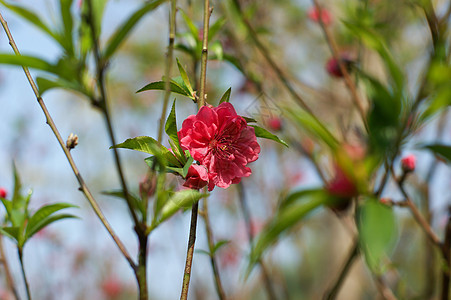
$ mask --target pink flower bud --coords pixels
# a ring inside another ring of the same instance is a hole
[[[110,299],[119,296],[122,291],[122,285],[120,281],[114,277],[109,277],[104,281],[102,282],[101,287],[104,294],[106,296]]]
[[[323,8],[321,8],[321,19],[324,24],[326,26],[331,24],[332,20],[331,14],[330,13],[327,9]],[[309,19],[315,22],[319,22],[320,18],[320,14],[316,6],[309,8],[308,15]]]
[[[331,57],[326,63],[326,69],[329,74],[330,75],[334,77],[339,78],[343,77],[343,74],[338,63],[338,60],[333,57]],[[353,61],[346,55],[341,55],[341,60],[347,70],[349,70]]]
[[[410,172],[414,171],[416,164],[416,158],[415,156],[411,154],[401,159],[401,166],[404,172]]]
[[[327,184],[326,189],[331,195],[343,198],[350,198],[355,196],[358,194],[357,189],[355,184],[349,177],[340,167],[336,167],[336,173],[334,178]]]
[[[0,188],[0,197],[5,198],[6,198],[7,194],[7,190],[5,188],[1,187]]]
[[[282,122],[280,118],[276,117],[271,117],[267,123],[270,130],[275,131],[280,131],[282,128]]]
[[[184,182],[183,186],[193,189],[197,189],[198,190],[204,187],[208,184],[209,178],[207,170],[204,166],[195,164],[194,164],[189,167],[189,168],[185,183]]]

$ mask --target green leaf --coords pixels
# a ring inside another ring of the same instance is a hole
[[[1,3],[6,7],[14,12],[26,20],[30,22],[40,29],[45,33],[46,33],[51,37],[58,41],[57,35],[40,19],[40,17],[33,12],[22,6],[11,4],[3,0],[0,0],[0,4]]]
[[[276,215],[264,228],[258,237],[254,248],[251,254],[248,272],[250,271],[252,267],[260,258],[267,248],[277,241],[283,232],[291,228],[302,220],[310,212],[322,205],[328,203],[329,199],[328,195],[325,192],[321,193],[311,192],[300,193],[298,192],[295,197],[294,194],[289,201],[290,205],[286,205],[280,208]]]
[[[19,240],[19,227],[2,227],[4,228],[0,228],[0,233],[5,235],[13,240],[15,240],[18,244]]]
[[[219,41],[216,41],[212,43],[211,44],[209,47],[209,52],[215,54],[210,58],[213,59],[214,59],[222,61],[224,57],[224,51],[222,45]]]
[[[134,27],[141,19],[147,13],[157,8],[161,4],[167,0],[155,0],[157,1],[146,2],[127,19],[124,23],[119,26],[108,42],[105,50],[103,56],[104,59],[107,60],[111,57],[128,35],[129,33]]]
[[[222,247],[226,245],[231,242],[228,240],[221,240],[217,242],[214,246],[212,255],[213,255]]]
[[[43,220],[42,221],[35,229],[34,231],[27,234],[26,238],[24,241],[24,243],[35,234],[41,230],[45,227],[55,222],[60,220],[65,219],[73,218],[78,219],[79,217],[69,214],[60,214],[58,215],[54,215],[50,216]]]
[[[168,151],[168,149],[159,143],[159,142],[152,138],[147,136],[139,136],[137,137],[128,139],[122,143],[112,146],[108,149],[117,148],[122,148],[134,150],[154,155],[160,154],[161,152]]]
[[[381,266],[383,258],[394,248],[396,242],[397,234],[395,216],[392,208],[385,205],[374,199],[368,199],[365,203],[358,208],[357,215],[357,222],[359,233],[359,242],[362,249],[365,254],[366,261],[370,269],[374,272],[381,273]]]
[[[78,91],[83,94],[87,94],[85,90],[75,82],[70,82],[60,77],[54,79],[50,79],[42,77],[37,77],[36,80],[40,94],[41,95],[42,95],[47,91],[51,89],[58,88],[60,88],[72,91]]]
[[[177,57],[177,65],[182,78],[184,83],[186,87],[190,93],[191,97],[192,96],[194,92],[191,85],[187,74],[185,70],[178,59]]]
[[[8,218],[11,215],[12,211],[12,202],[4,198],[0,197],[0,199],[5,208]]]
[[[249,117],[242,116],[243,118],[244,119],[245,119],[247,123],[257,123],[257,120],[254,119]]]
[[[131,193],[128,193],[129,198],[134,209],[135,210],[141,213],[141,216],[144,216],[146,214],[145,211],[145,207],[140,198]],[[102,194],[114,197],[124,199],[125,201],[125,195],[122,189],[118,189],[116,190],[102,191]]]
[[[174,100],[171,110],[170,114],[169,114],[165,124],[165,131],[166,133],[171,139],[173,141],[178,145],[179,143],[177,131],[176,114],[176,100]]]
[[[73,1],[74,0],[60,0],[60,9],[62,21],[64,29],[63,39],[62,37],[61,41],[65,42],[64,43],[63,47],[67,52],[70,56],[74,56],[73,38],[72,34],[73,26],[73,21],[71,12],[71,8]]]
[[[224,102],[229,102],[231,93],[231,88],[229,88],[223,95],[220,100],[219,104],[223,103]],[[247,121],[246,119],[245,117],[246,122]],[[249,118],[247,118],[247,119],[251,119]]]
[[[195,253],[202,254],[206,255],[210,257],[211,256],[210,252],[209,252],[205,250],[199,249],[195,249]]]
[[[222,27],[226,24],[227,20],[226,18],[222,17],[223,18],[219,18],[214,24],[210,26],[208,34],[208,39],[209,41],[213,39]]]
[[[208,194],[202,193],[196,190],[191,189],[188,189],[176,192],[167,200],[167,201],[164,205],[161,211],[161,217],[159,223],[164,221],[176,213],[179,209],[192,207],[191,206],[202,198],[208,197]]]
[[[196,39],[198,39],[199,35],[199,32],[196,26],[195,25],[184,11],[180,9],[180,10],[182,17],[184,20],[190,31],[192,36]]]
[[[150,90],[160,90],[165,91],[165,81],[159,81],[157,82],[153,82],[149,84],[148,84],[136,92],[137,93]],[[190,98],[193,98],[193,96],[189,94],[189,92],[172,80],[170,83],[170,88],[171,92],[172,92],[186,96]]]
[[[13,161],[12,169],[13,167],[14,186],[13,191],[13,195],[11,200],[12,208],[16,209],[20,207],[22,202],[23,202],[23,198],[21,194],[22,185],[19,173],[18,172],[15,164]]]
[[[426,148],[432,151],[433,153],[441,158],[445,159],[448,164],[450,164],[451,162],[451,147],[450,145],[436,144],[430,144],[432,145],[427,145],[423,147]]]
[[[35,57],[25,55],[7,54],[0,54],[0,64],[7,64],[12,65],[23,66],[40,70],[46,71],[51,73],[58,74],[59,71],[57,67],[42,59]]]
[[[265,129],[260,127],[256,125],[248,125],[255,129],[255,133],[257,137],[269,139],[277,142],[287,147],[289,147],[287,143],[284,141],[280,139],[275,135],[271,133]]]
[[[338,141],[326,127],[318,120],[307,112],[300,109],[296,109],[292,107],[285,107],[284,111],[288,116],[290,118],[298,124],[302,128],[309,131],[309,132],[329,146],[332,150],[336,150],[339,144]]]
[[[189,156],[186,163],[185,164],[182,170],[182,177],[185,178],[186,178],[186,177],[188,173],[189,168],[192,164],[194,160],[193,157]]]
[[[26,228],[25,239],[26,240],[36,233],[38,231],[44,227],[43,224],[50,224],[46,223],[46,219],[51,215],[56,212],[67,208],[78,207],[68,203],[57,203],[55,204],[46,205],[37,210],[35,214],[31,216],[29,220]]]

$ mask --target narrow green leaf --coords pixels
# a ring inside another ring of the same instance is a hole
[[[451,147],[450,145],[436,144],[430,144],[432,145],[427,145],[423,147],[430,150],[433,152],[433,153],[441,158],[445,159],[448,164],[450,164],[451,162]]]
[[[211,256],[210,252],[209,252],[205,250],[199,249],[195,249],[195,253],[202,254],[206,255],[210,257]]]
[[[200,38],[199,37],[199,32],[197,28],[194,23],[193,23],[189,17],[184,11],[180,9],[180,10],[182,17],[184,20],[190,31],[192,36],[196,39]]]
[[[60,9],[61,15],[64,31],[63,38],[60,40],[64,41],[64,45],[62,45],[69,55],[72,56],[74,55],[73,37],[72,33],[73,27],[73,21],[71,12],[71,8],[73,1],[74,0],[60,0]]]
[[[223,103],[224,102],[228,102],[230,101],[231,89],[230,87],[223,95],[220,100],[219,104]],[[242,117],[247,121],[247,119],[250,119],[252,118],[248,118]]]
[[[201,198],[208,197],[208,195],[192,189],[187,189],[181,191],[175,192],[167,201],[164,205],[161,211],[161,217],[159,223],[164,221],[176,213],[179,209],[191,207],[194,203],[201,199]]]
[[[36,80],[40,94],[42,95],[47,91],[51,89],[58,88],[60,88],[73,91],[78,91],[83,94],[85,94],[86,93],[81,86],[77,85],[79,84],[75,82],[70,82],[60,77],[54,79],[50,79],[42,77],[37,77]]]
[[[230,243],[230,240],[221,240],[217,242],[214,246],[212,255],[213,255],[222,247]]]
[[[253,118],[242,116],[246,121],[248,123],[258,123],[256,122],[258,121]]]
[[[321,122],[311,115],[303,110],[299,109],[296,109],[292,107],[284,107],[284,113],[286,113],[288,117],[294,121],[302,128],[309,131],[309,132],[329,146],[333,150],[337,149],[338,145],[339,145],[338,141],[332,134]]]
[[[7,215],[8,219],[11,214],[12,210],[12,202],[4,198],[0,197],[0,199],[5,208]]]
[[[8,54],[0,54],[0,64],[6,64],[19,66],[23,66],[40,70],[46,71],[51,73],[58,74],[59,70],[55,66],[44,60],[36,57],[28,56],[24,55]]]
[[[395,217],[392,208],[380,203],[380,202],[375,199],[368,199],[363,205],[358,208],[357,215],[357,222],[359,233],[359,242],[362,249],[365,254],[366,261],[370,269],[374,272],[381,273],[382,263],[383,259],[394,247],[396,243],[397,234]]]
[[[186,163],[185,164],[182,170],[182,177],[185,178],[186,178],[186,177],[188,173],[189,168],[192,164],[194,160],[193,157],[189,156]]]
[[[19,227],[2,227],[4,228],[0,228],[0,233],[5,235],[6,236],[16,241],[17,244],[19,241]]]
[[[211,41],[216,35],[222,27],[226,24],[227,20],[226,18],[222,17],[223,18],[219,18],[214,24],[210,26],[208,36],[208,40]]]
[[[134,209],[135,210],[141,213],[141,217],[145,215],[145,207],[140,198],[135,195],[131,193],[128,193],[129,199],[130,199]],[[116,189],[118,190],[114,190],[102,191],[102,194],[118,198],[126,200],[125,199],[125,195],[122,189]]]
[[[150,137],[146,136],[141,136],[137,137],[128,139],[122,143],[112,146],[108,149],[117,148],[122,148],[134,150],[146,153],[153,155],[157,155],[169,150],[154,139]]]
[[[14,161],[12,166],[13,170],[14,184],[12,199],[11,200],[12,206],[10,207],[14,208],[18,208],[20,206],[19,203],[24,201],[21,201],[23,197],[22,197],[21,193],[22,185],[19,173],[18,172],[15,164]]]
[[[54,204],[46,205],[37,210],[30,218],[26,227],[25,240],[32,236],[35,233],[42,228],[42,225],[48,217],[54,213],[63,209],[77,207],[77,206],[67,203],[56,203]]]
[[[69,214],[61,214],[57,215],[53,215],[48,217],[40,222],[38,226],[35,227],[33,231],[27,232],[26,239],[23,241],[25,242],[35,234],[41,230],[45,227],[57,221],[64,219],[74,218],[78,219],[79,217]]]
[[[303,219],[310,212],[329,201],[329,199],[325,193],[320,195],[315,193],[305,193],[303,194],[298,194],[298,201],[290,200],[293,204],[284,206],[278,211],[276,215],[264,228],[258,237],[254,249],[251,254],[248,272],[250,271],[253,266],[259,259],[268,247],[277,241],[283,232],[291,228]]]
[[[184,169],[179,167],[171,167],[169,166],[165,168],[169,171],[168,172],[175,174],[178,174],[183,177],[184,171]]]
[[[160,90],[165,91],[165,82],[163,81],[159,81],[157,82],[153,82],[148,84],[136,92],[137,93],[150,90]],[[176,83],[171,81],[170,84],[170,88],[171,92],[172,92],[186,96],[192,98],[192,96],[185,90]]]
[[[255,129],[255,133],[257,137],[269,139],[277,142],[287,147],[289,147],[287,143],[284,141],[280,139],[275,135],[271,133],[265,129],[260,127],[256,125],[248,125]]]
[[[128,35],[129,33],[134,27],[141,19],[147,13],[157,8],[161,4],[167,0],[154,0],[156,1],[146,2],[128,18],[124,23],[119,26],[108,42],[105,50],[103,56],[106,60],[110,59],[115,52]]]
[[[191,85],[187,74],[186,71],[181,64],[178,58],[176,58],[177,62],[177,65],[182,78],[185,85],[190,93],[191,97],[193,94],[194,93]]]
[[[48,25],[43,22],[40,18],[40,17],[30,10],[22,6],[12,4],[7,2],[3,0],[0,0],[0,4],[1,3],[6,7],[25,19],[26,20],[30,22],[45,33],[46,33],[51,37],[58,41],[58,39],[55,33],[50,29]]]
[[[165,131],[166,133],[171,139],[173,141],[177,144],[179,144],[177,131],[176,114],[176,100],[174,100],[171,110],[170,114],[169,114],[165,124]]]

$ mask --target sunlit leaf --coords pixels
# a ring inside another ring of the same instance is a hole
[[[2,227],[4,228],[0,228],[0,233],[3,234],[8,237],[14,240],[18,243],[19,241],[19,227]]]
[[[282,233],[300,222],[310,212],[322,205],[328,203],[329,199],[328,195],[325,193],[318,193],[315,191],[312,192],[298,193],[287,197],[291,198],[289,201],[290,205],[283,206],[272,219],[263,229],[259,235],[250,258],[250,263],[248,271],[260,258],[267,248],[276,242],[280,237]]]
[[[373,272],[380,273],[383,260],[394,248],[397,236],[397,231],[395,217],[392,208],[385,205],[374,199],[368,199],[365,203],[358,208],[357,215],[357,222],[359,233],[360,245],[365,255],[366,261],[369,267]]]
[[[70,82],[64,79],[60,78],[49,79],[47,78],[41,77],[37,77],[36,80],[40,94],[42,95],[47,91],[51,89],[58,88],[60,88],[73,91],[78,91],[84,94],[86,94],[85,93],[82,87],[77,84],[79,83],[74,82]]]
[[[68,203],[56,203],[54,204],[46,205],[37,210],[30,218],[26,228],[25,239],[28,239],[38,231],[44,227],[43,224],[50,224],[46,221],[48,217],[54,213],[63,209],[78,207]]]
[[[42,59],[35,57],[25,55],[7,54],[0,54],[0,64],[7,64],[12,65],[23,66],[36,69],[58,74],[59,71],[57,67],[46,61]]]
[[[185,70],[178,59],[177,57],[177,65],[182,78],[184,83],[186,87],[190,93],[190,95],[194,95],[192,94],[194,93],[191,85],[187,74]]]
[[[167,200],[161,211],[160,223],[167,219],[176,213],[178,210],[190,207],[201,198],[208,197],[208,194],[202,193],[196,190],[190,189],[180,191],[176,192]]]
[[[0,0],[0,4],[1,3],[6,7],[22,17],[33,24],[38,28],[49,35],[51,37],[58,41],[57,35],[51,30],[49,26],[42,21],[41,18],[32,11],[22,6],[16,5],[3,0]]]
[[[159,81],[157,82],[153,82],[145,86],[139,90],[138,89],[137,93],[150,90],[160,90],[165,91],[166,87],[165,86],[165,82],[163,81]],[[175,82],[171,81],[170,84],[170,88],[171,92],[172,92],[186,96],[192,98],[192,95],[182,87]]]
[[[248,125],[255,129],[255,133],[257,137],[269,139],[277,142],[287,147],[289,147],[287,143],[265,129],[260,127],[256,125]]]
[[[118,28],[112,36],[108,42],[105,50],[103,55],[104,59],[108,60],[114,53],[130,32],[146,13],[155,9],[161,4],[167,0],[156,0],[154,1],[146,2],[137,10],[122,24]]]
[[[223,95],[220,100],[219,104],[220,104],[224,102],[229,102],[231,93],[231,88],[229,88]]]

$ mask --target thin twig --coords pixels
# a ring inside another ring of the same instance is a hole
[[[83,179],[76,165],[70,152],[62,138],[42,98],[41,97],[37,87],[27,67],[23,66],[23,69],[28,80],[32,88],[38,102],[46,118],[46,122],[50,127],[62,149],[80,185],[80,189],[87,199],[96,214],[115,242],[119,249],[133,269],[135,269],[135,264],[131,258],[122,242],[117,236],[108,222],[100,208]],[[21,56],[6,22],[0,12],[0,21],[8,37],[9,42],[15,53],[15,54]]]
[[[442,271],[442,283],[441,300],[448,300],[449,298],[450,281],[451,263],[451,256],[450,252],[451,248],[451,205],[448,209],[448,219],[447,224],[445,228],[445,236],[442,248],[443,257],[444,257],[446,265]]]
[[[190,234],[189,235],[188,246],[185,265],[183,281],[182,286],[182,290],[180,300],[186,300],[188,296],[189,285],[191,274],[192,264],[194,253],[194,249],[196,237],[197,222],[198,212],[198,208],[199,202],[195,202],[197,203],[193,204],[191,216]]]
[[[8,262],[5,254],[3,242],[3,235],[0,235],[0,258],[4,268],[6,281],[8,286],[11,290],[13,293],[16,300],[20,299],[12,277]]]
[[[19,247],[16,249],[18,250],[18,254],[21,267],[23,278],[25,285],[26,289],[27,297],[28,300],[31,300],[31,295],[28,281],[26,275],[24,267],[23,258],[23,249]]]
[[[198,103],[198,108],[201,109],[205,105],[206,101],[205,102],[206,95],[205,91],[206,83],[206,75],[208,55],[208,42],[209,22],[210,16],[212,11],[210,7],[209,0],[204,0],[203,37],[203,41],[201,61],[200,87],[200,91]],[[192,208],[191,221],[188,245],[184,274],[182,286],[182,290],[180,300],[186,300],[188,296],[189,285],[191,274],[191,269],[194,252],[194,248],[196,236],[197,223],[198,211],[198,207],[199,203],[197,201]]]
[[[359,254],[359,250],[358,243],[357,239],[354,239],[354,242],[349,253],[345,262],[338,276],[332,285],[332,287],[327,290],[323,298],[325,300],[332,300],[336,298],[340,290],[342,285],[350,270],[352,266]]]
[[[219,299],[224,300],[226,299],[226,297],[223,289],[221,280],[217,265],[214,250],[215,252],[215,247],[213,235],[209,218],[208,205],[208,199],[203,199],[203,211],[202,215],[204,219],[205,224],[208,243],[210,255],[210,261],[212,268],[214,276],[216,289]]]
[[[162,139],[167,109],[171,92],[170,87],[170,83],[171,69],[173,61],[173,57],[174,45],[176,33],[176,0],[171,0],[170,16],[169,21],[169,41],[166,55],[165,78],[166,78],[165,85],[165,92],[162,111],[160,118],[160,122],[158,130],[158,140],[161,144]]]
[[[375,275],[374,277],[373,275],[376,285],[376,286],[382,297],[386,300],[394,300],[398,299],[396,297],[391,290],[384,281],[381,275]]]
[[[312,0],[313,4],[316,8],[320,17],[318,19],[320,25],[323,31],[328,45],[331,51],[332,55],[337,62],[340,70],[343,75],[344,81],[350,92],[352,97],[353,102],[359,113],[364,124],[366,129],[368,130],[366,117],[366,113],[361,100],[357,92],[357,89],[353,81],[350,76],[348,71],[341,58],[338,47],[332,34],[329,29],[329,27],[325,25],[322,16],[322,8],[317,0]]]
[[[88,22],[90,26],[94,52],[94,56],[96,63],[97,71],[97,83],[100,93],[100,98],[98,101],[94,98],[92,99],[94,104],[97,103],[102,110],[107,127],[108,134],[112,145],[116,145],[115,135],[113,128],[106,94],[105,83],[105,78],[104,74],[106,63],[102,58],[100,53],[99,40],[96,35],[94,13],[93,14],[92,0],[87,0],[88,8]],[[124,197],[135,225],[135,230],[145,232],[139,225],[140,223],[133,207],[132,201],[129,194],[122,166],[117,148],[113,148],[113,152],[117,171],[119,176],[123,191]]]
[[[239,183],[237,186],[239,195],[239,199],[241,208],[246,225],[247,232],[250,250],[253,251],[253,233],[251,217],[250,213],[246,204],[246,199],[243,184]],[[264,284],[269,300],[273,300],[277,299],[275,291],[266,266],[260,257],[257,262],[261,267]]]

